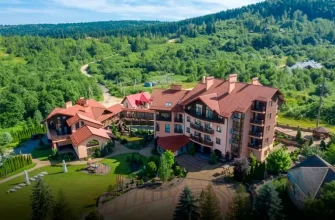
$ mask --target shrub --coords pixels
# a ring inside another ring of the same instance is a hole
[[[209,163],[212,164],[216,164],[217,162],[217,157],[215,153],[216,152],[212,152],[211,157]]]
[[[147,170],[148,175],[152,176],[153,175],[157,172],[157,167],[154,161],[152,161],[148,163],[146,167],[146,172]]]
[[[234,168],[234,179],[238,181],[245,181],[245,179],[249,173],[250,167],[248,159],[244,157],[240,157],[242,158],[235,158],[233,162]]]
[[[299,143],[301,141],[302,137],[301,131],[299,128],[296,135],[296,139]]]
[[[124,138],[123,137],[120,141],[120,143],[124,145],[128,143],[128,140]]]
[[[314,140],[312,136],[309,140],[309,144],[308,142],[309,146],[313,145],[313,142]]]
[[[267,164],[267,170],[271,172],[277,173],[282,172],[286,172],[291,167],[292,163],[291,159],[289,155],[285,150],[281,148],[282,149],[275,150],[270,153],[266,160]]]
[[[174,170],[174,175],[177,176],[182,176],[183,175],[182,168],[180,166],[176,166]]]
[[[13,142],[13,138],[11,134],[7,132],[4,132],[0,134],[0,145],[5,145]]]

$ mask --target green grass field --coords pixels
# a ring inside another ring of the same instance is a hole
[[[59,190],[62,189],[66,194],[68,202],[78,216],[80,216],[88,212],[94,208],[96,203],[96,199],[104,192],[110,184],[115,184],[116,180],[116,174],[127,175],[132,174],[126,161],[127,155],[121,155],[101,161],[111,166],[111,172],[106,175],[91,175],[80,172],[79,169],[86,167],[86,165],[72,166],[68,166],[68,173],[62,173],[62,167],[51,167],[51,166],[40,168],[28,174],[30,177],[38,174],[43,171],[50,173],[43,178],[50,187],[54,196],[57,196]],[[24,188],[14,193],[6,194],[6,191],[18,184],[24,182],[24,177],[22,176],[9,181],[0,185],[0,207],[1,219],[30,219],[31,211],[31,206],[30,198],[32,185]]]
[[[33,158],[36,159],[43,161],[43,160],[47,160],[50,154],[51,155],[52,153],[52,149],[53,148],[49,147],[45,149],[41,149],[38,147],[36,147],[32,152],[32,154],[31,152]]]
[[[302,128],[315,128],[316,126],[316,121],[311,120],[307,119],[303,119],[299,120],[291,118],[288,118],[281,115],[279,115],[277,121],[281,124],[288,125],[286,124],[293,126],[298,126]],[[326,128],[331,132],[335,132],[335,126],[323,123],[319,123],[319,126],[322,126]]]

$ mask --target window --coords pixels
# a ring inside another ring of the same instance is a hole
[[[187,116],[187,122],[190,122],[190,118],[191,117]]]
[[[211,139],[209,135],[204,135],[204,139],[208,141],[211,141]]]
[[[212,128],[212,124],[208,122],[205,122],[205,128]]]
[[[190,128],[188,127],[186,129],[188,134],[189,132],[190,134]]]
[[[156,123],[156,131],[159,131],[160,129],[159,125],[160,124]]]
[[[170,133],[170,124],[165,124],[165,131],[166,133]]]
[[[202,125],[200,120],[196,119],[195,120],[195,124],[202,126],[200,125]]]
[[[221,144],[221,140],[218,138],[216,138],[216,144],[220,145]]]
[[[79,122],[75,124],[75,128],[78,129],[79,129]]]
[[[220,126],[217,126],[217,132],[221,132],[222,131]]]
[[[271,115],[272,116],[270,112],[268,115],[268,119],[271,119]]]
[[[196,137],[200,137],[201,136],[199,132],[195,131],[194,130],[194,134]]]
[[[202,105],[200,104],[196,104],[196,115],[200,116],[201,114],[202,116]]]
[[[165,104],[166,107],[171,107],[172,106],[172,102],[166,102],[166,106]]]
[[[64,119],[66,119],[66,116],[61,117]]]
[[[81,121],[81,126],[84,126],[85,125],[84,121]]]
[[[273,101],[270,101],[269,104],[271,106],[273,106]]]
[[[269,132],[270,130],[270,126],[267,126],[266,128],[266,132]]]
[[[213,112],[210,108],[206,106],[206,117],[212,119],[213,117]]]

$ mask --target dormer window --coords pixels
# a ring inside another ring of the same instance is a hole
[[[172,102],[166,102],[166,106],[165,104],[166,107],[171,107],[172,106]]]

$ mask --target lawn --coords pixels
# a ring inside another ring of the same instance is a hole
[[[278,118],[278,122],[281,124],[288,125],[286,124],[293,126],[299,126],[302,128],[315,128],[316,126],[316,121],[306,119],[296,120],[298,119],[288,118],[281,115],[279,115]],[[335,126],[323,123],[320,123],[319,126],[322,126],[326,128],[331,132],[335,132]]]
[[[126,136],[119,136],[123,139],[125,139],[129,142],[135,142],[143,140],[143,138],[142,137],[132,136],[134,137]]]
[[[121,155],[103,160],[103,162],[111,166],[111,172],[106,175],[91,175],[83,173],[77,170],[87,166],[85,165],[73,166],[68,166],[68,173],[62,173],[62,167],[53,167],[51,166],[40,168],[29,173],[29,176],[33,176],[43,171],[50,173],[44,177],[45,180],[52,190],[53,195],[56,196],[61,188],[66,195],[70,205],[78,216],[80,216],[88,212],[94,208],[96,203],[96,199],[104,192],[110,184],[115,184],[116,180],[116,174],[128,175],[132,173],[126,161],[127,156],[132,154],[127,154],[125,155]],[[19,190],[18,192],[7,194],[5,192],[17,184],[24,182],[24,177],[22,176],[9,181],[0,185],[0,207],[1,219],[29,219],[31,214],[30,199],[32,185]]]

